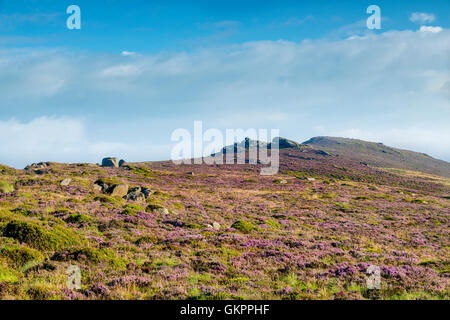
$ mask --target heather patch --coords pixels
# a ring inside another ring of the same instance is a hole
[[[448,299],[449,249],[447,228],[449,219],[448,186],[434,180],[383,171],[343,159],[315,153],[307,148],[282,151],[279,176],[260,177],[258,166],[245,165],[191,166],[177,166],[169,162],[156,162],[105,169],[94,165],[54,165],[44,168],[53,170],[39,175],[34,173],[35,168],[14,171],[16,191],[0,194],[0,277],[5,279],[0,286],[0,296],[15,299],[187,299]],[[129,193],[140,189],[148,194],[144,199],[112,197],[96,182],[107,185],[124,184],[130,186]],[[72,291],[65,288],[66,270],[69,265],[79,265],[82,275],[82,291]],[[369,290],[366,285],[368,265],[380,266],[381,273],[381,290]],[[60,186],[61,181],[69,177],[73,180],[68,186]]]

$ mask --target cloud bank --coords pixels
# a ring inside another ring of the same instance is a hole
[[[351,37],[343,40],[305,40],[299,43],[284,41],[259,41],[191,52],[168,52],[156,54],[132,53],[127,48],[115,54],[77,52],[61,49],[0,49],[0,91],[1,133],[9,141],[0,147],[0,162],[15,165],[49,159],[69,161],[99,161],[99,155],[114,155],[141,160],[170,157],[170,133],[177,128],[192,129],[193,120],[202,120],[208,128],[279,128],[282,136],[302,141],[316,134],[344,133],[354,129],[360,130],[359,134],[398,147],[406,147],[450,161],[448,120],[450,115],[449,92],[450,74],[448,57],[450,53],[450,31],[437,27],[423,27],[417,31],[395,31]],[[35,135],[33,143],[26,143],[29,135]]]

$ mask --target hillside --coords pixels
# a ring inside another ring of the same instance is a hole
[[[0,196],[0,299],[338,299],[449,299],[449,242],[448,235],[450,179],[435,180],[376,169],[345,158],[292,143],[280,150],[280,172],[274,176],[260,176],[261,164],[223,165],[176,165],[170,162],[129,163],[120,167],[104,167],[93,164],[64,164],[49,162],[28,166],[26,170],[16,170],[6,167],[0,170],[0,181],[4,181],[4,189]],[[381,290],[367,290],[367,267],[372,264],[381,267]],[[68,289],[66,283],[66,270],[72,264],[82,269],[81,289]]]
[[[303,143],[304,144],[316,148],[353,160],[362,162],[372,166],[386,168],[396,168],[423,172],[450,178],[450,163],[433,158],[425,154],[411,151],[393,148],[380,143],[369,142],[356,139],[329,137],[315,137]]]

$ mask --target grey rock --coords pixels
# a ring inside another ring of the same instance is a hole
[[[116,196],[123,197],[127,195],[128,193],[128,185],[124,184],[117,184],[110,187],[105,191],[112,196]]]
[[[60,184],[62,186],[67,186],[71,183],[72,179],[71,178],[67,178],[63,180],[62,180]]]
[[[121,167],[124,166],[125,164],[126,166],[126,164],[125,160],[121,159],[118,164],[120,168]]]
[[[217,230],[220,230],[221,226],[219,223],[215,222],[213,222],[212,225],[213,228]]]
[[[146,199],[147,198],[150,196],[151,192],[152,191],[148,188],[143,187],[141,190],[141,191],[144,195]]]
[[[128,194],[124,196],[124,199],[128,201],[145,201],[145,197],[144,194],[139,191],[132,191],[134,192],[129,192]]]
[[[163,207],[159,207],[161,208],[156,208],[152,209],[152,213],[158,213],[164,215],[168,215],[170,213],[168,209]]]
[[[112,157],[108,157],[103,159],[102,160],[102,167],[119,167],[119,160],[116,158]]]

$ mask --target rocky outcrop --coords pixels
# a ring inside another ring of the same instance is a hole
[[[102,158],[102,167],[119,167],[119,160],[117,158],[113,157]]]
[[[275,137],[270,145],[271,148],[273,144],[277,139],[278,141],[278,143],[279,149],[296,148],[300,148],[301,146],[302,145],[292,140],[286,139],[287,138]]]
[[[127,184],[117,184],[110,187],[105,192],[112,196],[116,196],[123,197],[127,195],[128,193],[128,188],[129,188]]]

